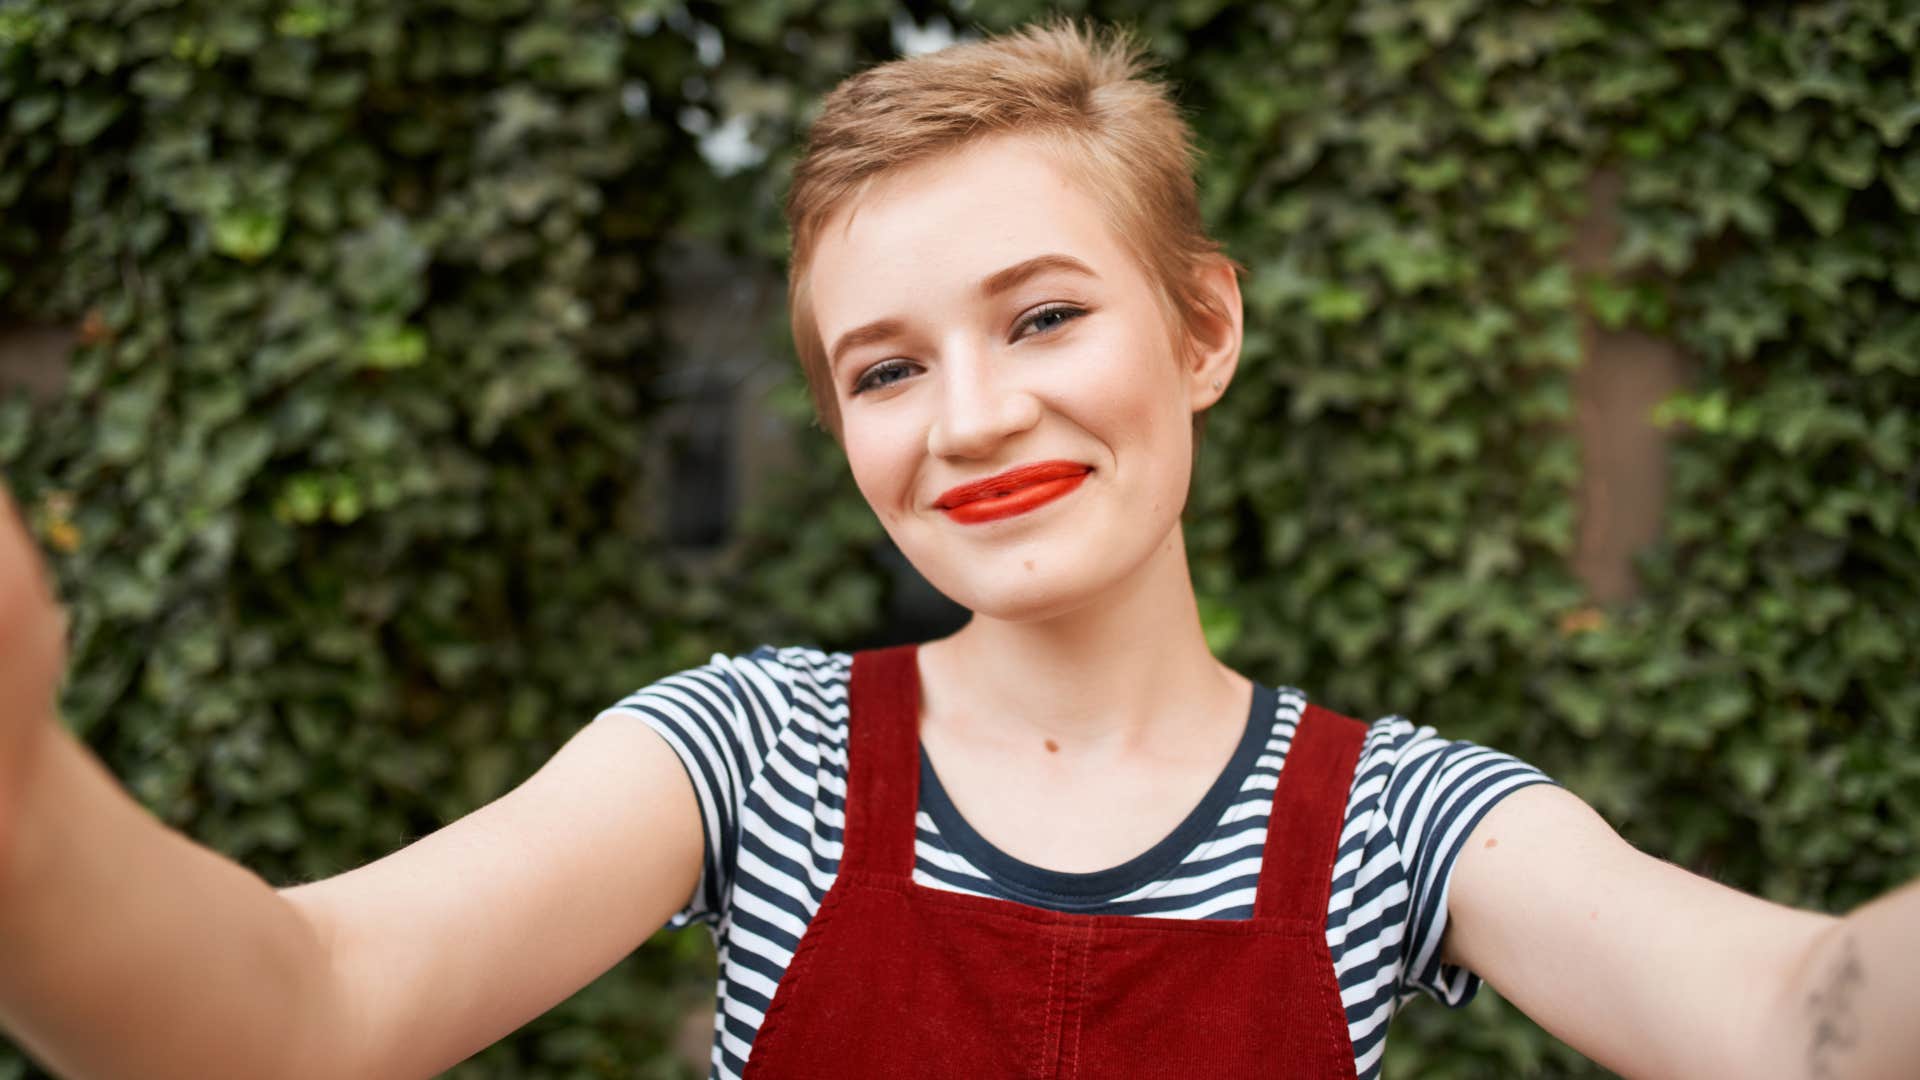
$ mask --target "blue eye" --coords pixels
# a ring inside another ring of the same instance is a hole
[[[1067,322],[1086,314],[1086,310],[1067,304],[1054,304],[1041,309],[1024,320],[1021,325],[1030,328],[1037,333],[1042,333],[1056,329]]]
[[[883,362],[869,369],[858,378],[850,392],[856,395],[870,389],[883,388],[898,381],[906,375],[909,362],[898,359]]]

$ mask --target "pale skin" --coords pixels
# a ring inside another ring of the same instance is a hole
[[[1240,305],[1236,279],[1224,262],[1200,272],[1231,316],[1174,333],[1143,272],[1088,199],[1030,142],[1001,137],[884,178],[827,228],[813,260],[813,304],[825,342],[885,319],[896,324],[835,356],[842,439],[858,486],[900,548],[931,582],[975,613],[964,629],[921,650],[923,741],[961,812],[1009,854],[1060,871],[1103,869],[1147,849],[1188,812],[1225,763],[1246,717],[1252,685],[1207,651],[1178,526],[1192,454],[1190,418],[1227,392],[1240,354]],[[608,716],[586,726],[530,780],[498,801],[373,864],[322,882],[281,890],[155,823],[53,719],[51,704],[64,663],[60,618],[33,547],[8,503],[0,520],[0,1026],[64,1076],[426,1077],[452,1065],[548,1009],[641,944],[694,890],[703,840],[693,789],[670,748],[639,721]],[[1909,1077],[1920,1058],[1920,1026],[1909,1022],[1920,979],[1892,958],[1920,955],[1920,890],[1911,885],[1842,919],[1775,906],[1708,882],[1634,850],[1572,794],[1540,785],[1505,798],[1470,835],[1451,880],[1444,958],[1475,970],[1572,1046],[1628,1077]],[[1073,494],[1015,519],[961,526],[931,504],[947,488],[1027,461],[1060,459],[1094,469]]]

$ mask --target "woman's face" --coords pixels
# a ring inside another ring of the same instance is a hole
[[[1177,361],[1174,336],[1143,269],[1109,230],[1098,207],[1027,138],[997,136],[883,178],[824,227],[811,264],[811,297],[839,407],[844,445],[856,483],[900,550],[936,588],[973,612],[1020,622],[1065,614],[1099,597],[1175,542],[1190,475],[1193,413],[1215,401],[1238,353],[1238,293],[1228,270],[1214,287],[1232,291],[1232,341]]]

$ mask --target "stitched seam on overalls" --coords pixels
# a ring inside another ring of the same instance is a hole
[[[841,870],[836,878],[852,880],[864,887],[889,891],[908,897],[912,903],[952,909],[974,916],[1033,924],[1057,924],[1062,916],[1072,920],[1085,920],[1096,926],[1116,927],[1129,934],[1189,934],[1231,936],[1274,936],[1294,938],[1325,937],[1325,917],[1256,916],[1242,920],[1188,919],[1056,912],[994,897],[948,891],[869,871]]]
[[[1350,1028],[1348,1024],[1346,1007],[1336,978],[1328,991],[1331,995],[1332,1012],[1328,1027],[1329,1036],[1333,1043],[1334,1056],[1348,1063],[1343,1077],[1357,1077],[1357,1062]],[[1318,944],[1322,961],[1330,972],[1334,969],[1330,949],[1323,937]]]
[[[842,901],[840,890],[829,889],[818,910],[809,922],[808,933],[803,934],[795,953],[775,988],[774,998],[755,1033],[753,1041],[749,1046],[748,1060],[743,1068],[752,1068],[752,1049],[764,1046],[768,1032],[778,1032],[776,1021],[792,1002],[792,994],[780,994],[782,987],[792,987],[804,973],[818,950],[819,934],[812,932],[817,928],[823,930]]]
[[[1064,1073],[1065,1080],[1074,1080],[1079,1074],[1079,1064],[1078,1051],[1088,1003],[1087,983],[1090,966],[1091,940],[1094,924],[1082,923],[1084,929],[1080,936],[1081,972],[1076,984],[1074,1024],[1072,1047]]]
[[[1327,1060],[1344,1060],[1349,1064],[1341,1073],[1341,1077],[1353,1077],[1356,1071],[1350,1040],[1343,1031],[1346,1025],[1344,1003],[1340,999],[1337,989],[1330,991],[1323,988],[1323,1031],[1328,1045]],[[1329,1010],[1324,999],[1330,992],[1333,1009]],[[1325,961],[1327,969],[1333,969],[1329,951]],[[1343,1042],[1348,1047],[1342,1052]]]
[[[1057,1053],[1055,1005],[1057,985],[1056,977],[1060,950],[1060,936],[1049,932],[1050,958],[1048,982],[1048,991],[1043,1028],[1042,1043],[1039,1049],[1037,1068],[1034,1075],[1044,1080],[1052,1075]]]

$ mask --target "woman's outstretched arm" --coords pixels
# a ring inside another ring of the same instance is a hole
[[[1920,886],[1910,885],[1841,919],[1774,904],[1714,883],[1634,849],[1575,795],[1543,784],[1514,793],[1488,812],[1468,838],[1452,873],[1443,959],[1473,969],[1546,1029],[1602,1064],[1629,1078],[1732,1076],[1762,1080],[1906,1080],[1920,1067],[1920,1031],[1912,1006],[1920,997],[1920,976],[1911,960],[1920,954]]]
[[[54,721],[53,699],[64,657],[60,616],[30,540],[0,488],[0,1029],[63,1077],[428,1078],[561,1001],[635,948],[692,894],[701,868],[703,832],[693,787],[672,748],[638,719],[611,714],[588,724],[528,781],[493,803],[394,854],[338,877],[284,891],[160,823],[130,798],[92,755]]]
[[[1771,1044],[1761,1051],[1779,1065],[1777,1075],[1820,1080],[1851,1078],[1910,1078],[1920,1073],[1920,881],[1912,882],[1859,908],[1832,925],[1810,947],[1776,999],[1762,1031]]]
[[[329,977],[325,945],[305,917],[257,876],[162,825],[131,799],[93,757],[64,731],[54,730],[38,741],[37,758],[20,771],[27,785],[14,801],[13,843],[0,864],[0,1026],[33,1056],[62,1077],[319,1076],[327,1074],[326,1039],[340,1029],[342,1009]]]

